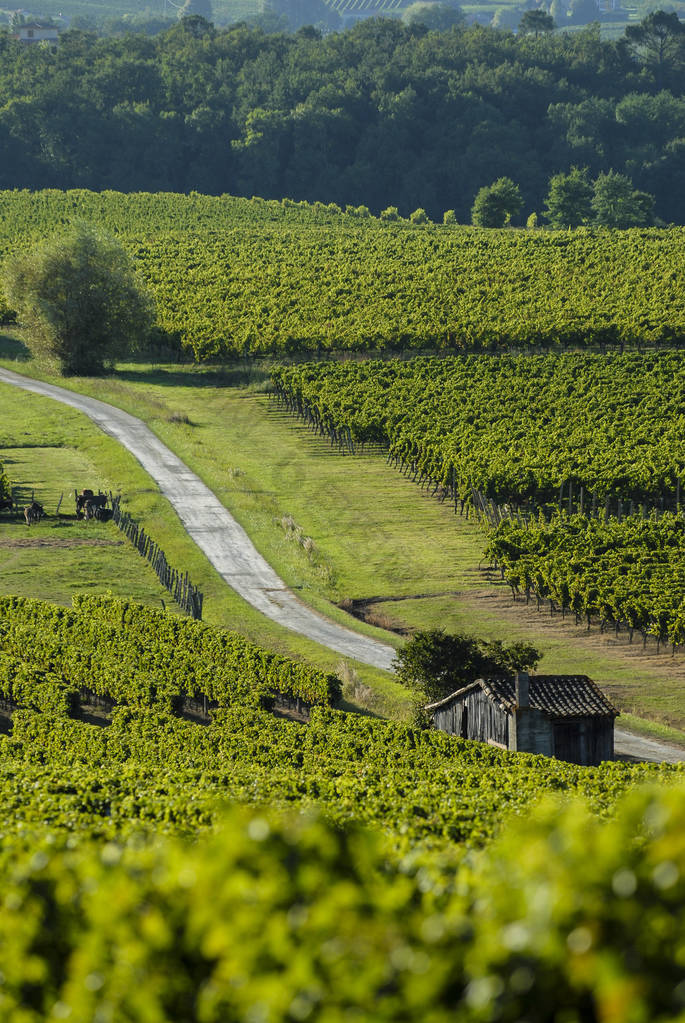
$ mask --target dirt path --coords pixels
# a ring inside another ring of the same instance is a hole
[[[299,601],[258,552],[245,532],[206,485],[139,419],[106,403],[57,386],[28,378],[9,370],[0,369],[0,381],[61,402],[84,413],[101,429],[129,450],[158,485],[177,513],[187,532],[227,583],[254,608],[278,623],[348,657],[389,671],[395,652],[392,647],[331,622]]]

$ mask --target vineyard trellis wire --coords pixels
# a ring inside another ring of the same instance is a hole
[[[170,566],[163,550],[129,514],[120,509],[120,497],[111,496],[113,521],[136,548],[140,554],[150,562],[161,583],[173,597],[177,604],[194,619],[202,620],[203,593],[189,581],[188,573],[182,573]]]

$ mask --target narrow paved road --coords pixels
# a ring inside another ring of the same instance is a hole
[[[619,728],[615,728],[615,753],[622,758],[629,758],[636,761],[648,761],[674,763],[685,761],[685,750],[675,746],[654,739],[628,732]]]
[[[0,368],[0,381],[61,402],[84,413],[103,431],[117,440],[133,454],[171,503],[188,533],[223,578],[238,594],[259,611],[279,624],[345,656],[384,669],[390,669],[395,652],[392,647],[331,622],[299,601],[255,548],[248,536],[212,492],[141,420],[104,402]]]

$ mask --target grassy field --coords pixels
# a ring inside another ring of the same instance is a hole
[[[247,530],[260,551],[306,602],[341,622],[399,644],[403,632],[435,626],[506,640],[526,639],[544,651],[540,671],[587,674],[596,679],[623,710],[659,725],[685,730],[685,656],[669,656],[613,636],[590,632],[511,599],[510,591],[481,563],[482,535],[479,527],[458,517],[385,464],[383,455],[344,456],[288,415],[265,394],[267,370],[251,367],[158,367],[126,363],[111,377],[97,381],[85,379],[58,382],[109,401],[138,415],[201,476]],[[234,626],[266,644],[325,663],[326,654],[260,618],[220,582],[207,583],[206,618]],[[143,495],[123,486],[133,509],[172,550],[175,563],[192,564],[191,576],[207,580],[213,571],[183,536],[174,512],[162,511],[160,495]],[[403,705],[396,686],[377,672],[355,665],[364,683],[381,690],[387,707]],[[50,367],[12,363],[11,356],[21,354],[19,341],[5,340],[3,365],[50,377]],[[387,631],[365,625],[350,615],[351,610]]]
[[[35,497],[44,507],[47,515],[39,524],[28,528],[22,516],[14,517],[4,513],[0,518],[0,584],[4,593],[42,598],[70,605],[72,594],[85,591],[103,593],[107,591],[158,607],[162,604],[175,613],[182,613],[171,597],[159,583],[151,567],[143,560],[112,523],[77,521],[73,495],[74,486],[108,489],[109,481],[84,451],[60,446],[51,427],[58,425],[45,416],[44,444],[27,446],[10,446],[17,443],[4,420],[0,428],[0,459],[13,480],[15,501],[23,505]],[[8,387],[0,389],[4,413],[7,409],[16,417],[25,411],[14,406],[19,404]],[[55,512],[63,494],[59,515]]]

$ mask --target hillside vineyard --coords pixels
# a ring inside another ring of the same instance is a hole
[[[545,790],[585,794],[600,815],[637,781],[678,777],[680,766],[608,764],[586,769],[548,758],[512,755],[480,744],[465,743],[440,732],[347,714],[331,708],[340,699],[337,679],[262,651],[227,632],[115,599],[78,597],[72,610],[18,598],[0,599],[0,697],[11,710],[11,736],[4,739],[4,830],[39,826],[41,806],[55,827],[88,831],[110,838],[156,827],[183,833],[212,824],[218,797],[283,807],[315,802],[338,825],[352,820],[376,825],[389,834],[395,846],[407,850],[418,840],[440,848],[453,842],[481,845],[495,833],[504,814],[523,808]],[[301,694],[314,708],[308,725],[277,719],[262,708],[277,696]],[[212,700],[211,723],[199,724],[178,715],[177,699],[182,693]],[[109,709],[99,728],[79,719],[78,696],[107,698]],[[99,792],[94,802],[84,794]]]
[[[490,521],[486,552],[501,568],[514,593],[546,599],[588,621],[627,629],[632,643],[634,630],[675,646],[685,642],[684,589],[685,524],[681,504],[685,458],[682,417],[685,358],[681,353],[596,355],[576,353],[543,356],[434,358],[344,365],[312,364],[277,368],[273,373],[274,390],[288,406],[320,429],[352,444],[379,443],[388,448],[388,459],[418,482],[454,501],[462,510],[480,506],[483,496],[504,507],[504,521]]]
[[[609,762],[590,768],[462,740],[428,727],[419,706],[410,725],[343,711],[341,679],[267,650],[235,633],[110,597],[81,595],[70,608],[12,596],[0,598],[0,1016],[7,1023],[74,1021],[168,1023],[676,1023],[685,1008],[685,765]],[[392,464],[465,515],[494,509],[484,544],[515,593],[542,596],[573,612],[678,644],[685,639],[682,601],[685,356],[671,349],[683,337],[683,231],[580,232],[492,231],[383,221],[332,206],[192,196],[49,191],[0,193],[0,251],[9,253],[79,217],[102,225],[124,242],[156,297],[160,344],[198,360],[268,353],[439,349],[430,358],[279,366],[262,404],[278,400],[349,453],[382,447]],[[562,352],[563,346],[617,346],[608,353]],[[516,343],[526,354],[500,354]],[[649,349],[620,353],[626,343]]]
[[[336,206],[191,195],[66,192],[0,192],[0,256],[54,232],[56,227],[82,218],[115,233],[137,261],[138,270],[155,297],[160,340],[200,361],[249,354],[381,350],[498,351],[512,347],[537,348],[674,344],[685,336],[685,255],[684,228],[551,232],[390,223]],[[0,318],[10,312],[0,296]]]

